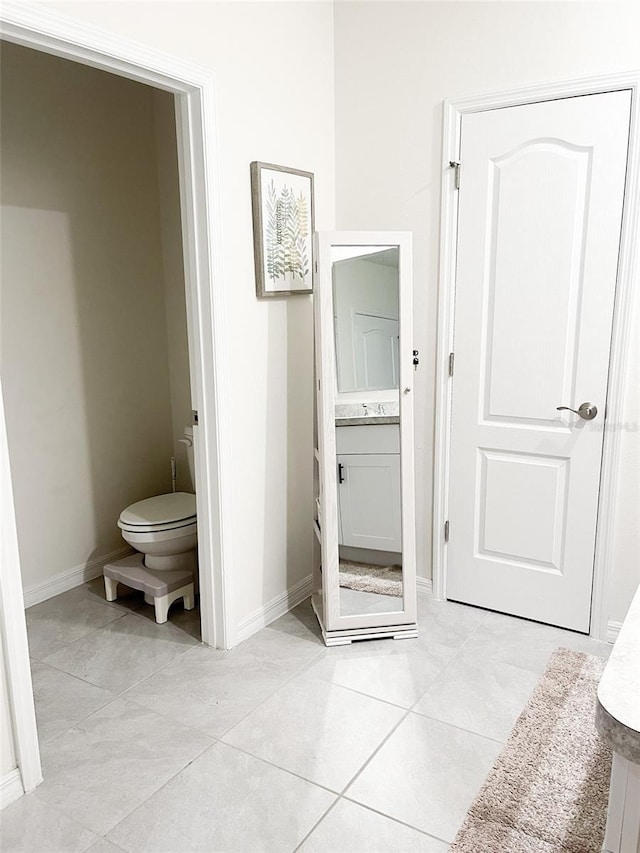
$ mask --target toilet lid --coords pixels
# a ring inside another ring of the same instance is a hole
[[[133,504],[123,510],[120,516],[120,522],[130,528],[142,527],[146,528],[178,522],[183,522],[196,517],[196,496],[190,493],[176,492],[148,498]]]

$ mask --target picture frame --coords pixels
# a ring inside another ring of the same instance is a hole
[[[257,298],[267,298],[311,294],[313,290],[314,179],[314,173],[257,161],[250,163],[254,240],[254,254]]]

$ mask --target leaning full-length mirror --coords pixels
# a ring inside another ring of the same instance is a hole
[[[411,283],[410,236],[403,233],[318,234],[319,272],[316,285],[316,373],[318,381],[318,432],[319,488],[317,534],[322,546],[321,564],[317,575],[316,610],[322,609],[323,628],[334,635],[367,627],[383,635],[387,626],[406,626],[415,622],[415,538],[413,518]]]

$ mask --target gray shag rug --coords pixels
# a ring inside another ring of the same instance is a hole
[[[450,853],[578,853],[600,853],[604,838],[612,757],[611,752],[596,732],[594,723],[596,690],[606,661],[583,653],[560,648],[554,652],[542,677],[479,793],[473,803],[450,849]]]
[[[339,559],[339,583],[341,587],[366,592],[398,597],[402,597],[402,568],[398,566],[378,566]]]

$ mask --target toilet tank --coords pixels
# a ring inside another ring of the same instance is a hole
[[[193,492],[195,492],[195,481],[194,458],[193,435],[193,430],[191,426],[186,426],[184,432],[184,437],[181,441],[185,446],[189,471],[191,487]]]

